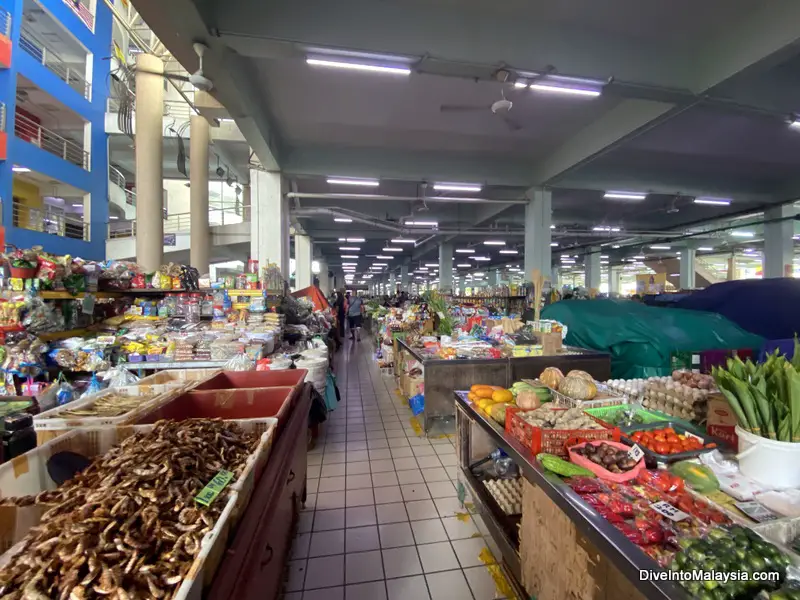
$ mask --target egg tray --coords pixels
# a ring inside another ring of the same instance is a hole
[[[513,480],[509,479],[484,479],[482,483],[495,500],[502,511],[508,516],[521,515],[522,509],[522,489],[521,478],[517,478]]]
[[[467,469],[462,469],[463,476],[468,479],[471,487],[478,499],[480,504],[490,513],[492,517],[515,547],[519,549],[519,527],[522,517],[520,514],[514,515],[507,515],[502,509],[488,488],[484,484],[484,480],[495,478],[487,472],[483,472],[476,474]]]

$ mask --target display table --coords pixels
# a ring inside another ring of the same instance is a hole
[[[298,517],[301,505],[305,501],[308,428],[308,418],[311,405],[311,384],[306,383],[303,388],[285,427],[273,445],[266,468],[257,483],[249,504],[227,549],[206,596],[207,600],[272,600],[278,598],[283,581],[283,571],[291,546],[294,525]]]
[[[420,419],[424,419],[423,427],[426,433],[434,427],[437,421],[453,419],[455,412],[452,396],[453,390],[469,389],[474,384],[496,385],[506,388],[523,379],[536,379],[546,367],[557,367],[565,373],[576,368],[586,371],[599,381],[610,379],[610,356],[604,353],[576,348],[566,348],[571,354],[490,359],[432,359],[412,348],[401,337],[395,336],[396,353],[394,357],[395,373],[399,378],[404,360],[413,359],[421,363],[424,369],[425,410]]]
[[[457,449],[460,480],[472,496],[476,510],[484,519],[502,564],[521,597],[535,597],[539,600],[562,600],[566,598],[583,598],[595,600],[651,599],[684,599],[688,596],[676,583],[640,580],[640,570],[661,571],[661,567],[589,506],[557,476],[545,471],[530,452],[486,415],[476,410],[463,395],[455,393]],[[519,467],[524,480],[523,509],[521,525],[518,536],[510,525],[508,517],[500,513],[486,488],[470,472],[469,465],[482,458],[499,446]]]

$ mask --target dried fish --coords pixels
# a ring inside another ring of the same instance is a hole
[[[207,508],[196,505],[194,497],[223,467],[239,475],[258,444],[258,436],[246,434],[234,424],[220,420],[201,419],[181,422],[160,421],[149,433],[136,433],[96,459],[91,466],[49,495],[38,497],[56,504],[44,514],[41,525],[33,528],[23,542],[23,548],[0,573],[0,597],[4,600],[94,600],[101,599],[168,598],[187,574],[205,536],[214,526],[224,506],[223,498]]]

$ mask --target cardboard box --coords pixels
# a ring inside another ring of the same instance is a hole
[[[709,434],[719,438],[731,445],[734,449],[738,447],[738,437],[735,432],[735,428],[738,422],[734,412],[723,395],[719,394],[710,395],[708,401],[707,426],[707,431]]]
[[[406,385],[404,391],[407,397],[411,398],[416,395],[424,392],[424,377],[410,377],[410,376],[406,378]]]

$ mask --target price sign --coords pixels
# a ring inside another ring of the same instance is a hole
[[[650,504],[650,508],[669,519],[676,522],[680,521],[689,517],[689,515],[667,502],[663,501],[661,501]]]
[[[195,497],[196,502],[204,506],[209,506],[217,497],[233,478],[234,474],[226,470],[220,470],[215,476]]]
[[[633,460],[637,462],[641,460],[644,456],[643,450],[636,443],[628,452],[628,456]]]
[[[704,438],[688,431],[687,430],[684,434],[686,437],[693,438],[701,442],[702,443],[704,443]]]

